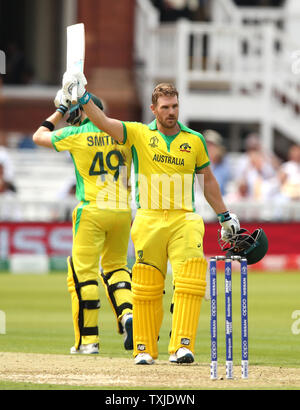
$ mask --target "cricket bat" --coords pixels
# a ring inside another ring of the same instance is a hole
[[[67,71],[79,71],[84,72],[85,47],[85,28],[83,23],[72,25],[67,27]],[[73,105],[77,104],[78,97],[77,92],[77,86],[74,86],[72,90],[72,99],[71,101]]]

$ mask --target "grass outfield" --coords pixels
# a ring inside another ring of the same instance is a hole
[[[66,286],[66,274],[61,273],[50,275],[20,275],[0,274],[0,310],[6,313],[6,335],[0,335],[0,352],[42,353],[51,354],[67,354],[73,343],[73,333],[70,298]],[[300,273],[262,273],[250,272],[249,277],[249,333],[250,365],[300,368],[300,334],[293,334],[292,329],[293,321],[292,316],[293,312],[300,309],[299,291],[300,287]],[[101,351],[101,356],[109,357],[131,358],[131,352],[124,351],[122,337],[116,333],[116,323],[103,289],[100,284],[101,311],[99,320]],[[210,303],[205,301],[202,306],[197,339],[195,361],[201,363],[210,363],[210,342],[209,327]],[[236,365],[240,363],[240,280],[238,273],[233,273],[233,309],[234,357]],[[160,360],[168,360],[167,349],[171,324],[171,316],[169,312],[172,290],[170,274],[166,282],[166,294],[164,298],[165,316],[161,331],[159,344]],[[218,307],[219,356],[221,364],[225,360],[224,307],[223,275],[219,274],[218,279],[219,290]],[[17,389],[24,385],[0,382],[0,390],[13,386]]]

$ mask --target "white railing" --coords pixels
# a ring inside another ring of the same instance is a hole
[[[4,203],[0,200],[0,224],[3,222],[54,222],[71,221],[71,217],[72,211],[78,203],[75,198],[57,203],[57,201],[40,201],[32,200],[24,201],[9,200]],[[240,220],[245,222],[256,221],[272,221],[287,222],[300,221],[300,201],[289,201],[275,200],[266,202],[262,201],[256,201],[247,200],[241,201],[228,202],[231,211],[237,214]],[[216,221],[216,215],[212,209],[205,200],[202,194],[196,197],[196,212],[202,216],[206,222],[211,222]],[[136,210],[134,203],[132,203],[132,214],[134,218]]]
[[[237,8],[237,13],[238,11],[240,21],[245,24],[260,25],[271,23],[275,26],[279,26],[283,23],[284,17],[281,7],[242,7]]]
[[[241,22],[241,18],[238,7],[230,0],[211,0],[211,10],[212,18],[215,22],[232,24],[233,23],[238,24]]]
[[[206,95],[210,101],[215,97],[208,120],[219,120],[217,111],[213,109],[220,95],[225,96],[223,107],[224,119],[230,121],[235,114],[235,120],[261,123],[263,129],[265,145],[270,151],[274,148],[270,128],[275,127],[285,132],[287,137],[300,143],[300,122],[297,111],[300,105],[300,76],[295,75],[293,68],[297,63],[293,58],[299,60],[298,69],[300,74],[300,54],[295,56],[295,52],[300,49],[300,44],[293,43],[278,26],[284,15],[282,9],[256,8],[238,8],[229,0],[215,1],[214,6],[216,20],[210,23],[193,22],[182,20],[175,23],[159,24],[157,15],[151,18],[151,29],[147,20],[147,13],[142,13],[140,5],[150,2],[142,0],[138,1],[137,15],[140,22],[135,36],[139,39],[136,50],[136,55],[143,64],[139,66],[138,87],[141,91],[143,110],[143,122],[151,121],[152,117],[149,107],[151,91],[158,81],[171,81],[175,83],[181,95],[181,120],[185,122],[197,119],[196,100],[194,96],[198,96],[198,104],[202,103],[201,96]],[[231,98],[233,104],[226,107]],[[241,98],[246,104],[240,105]]]
[[[60,202],[53,200],[37,200],[33,198],[29,200],[9,199],[2,200],[0,195],[0,224],[3,222],[41,222],[62,221],[69,220],[73,210],[78,203],[76,199],[65,200]]]
[[[284,64],[291,63],[291,61],[278,61],[282,56],[281,50],[273,50],[270,60],[266,61],[266,56],[270,54],[274,46],[270,27],[250,27],[242,28],[220,24],[194,23],[183,20],[175,24],[167,24],[157,28],[152,34],[152,48],[147,50],[145,57],[144,75],[143,80],[155,81],[168,79],[174,81],[182,87],[181,92],[197,86],[196,82],[200,83],[209,82],[220,83],[228,82],[227,87],[230,91],[234,89],[241,92],[237,87],[241,83],[243,87],[242,93],[246,91],[261,92],[264,84],[268,83],[271,73],[277,71]]]
[[[138,0],[136,2],[135,25],[135,29],[138,34],[134,36],[135,42],[135,58],[137,63],[144,65],[147,59],[147,51],[150,47],[151,37],[148,33],[153,33],[159,26],[159,12],[152,5],[150,1]]]
[[[284,21],[285,17],[282,11],[282,7],[261,7],[238,6],[231,0],[211,0],[212,8],[212,19],[216,22],[228,23],[232,24],[261,25],[270,23],[277,27],[279,27]]]
[[[185,80],[212,81],[234,81],[238,76],[245,82],[263,82],[262,75],[266,70],[268,64],[273,72],[279,71],[280,67],[286,68],[287,62],[291,68],[291,52],[296,50],[296,46],[287,48],[287,40],[282,33],[271,26],[250,26],[244,27],[214,23],[197,23],[184,20],[176,23],[168,23],[157,27],[145,36],[141,36],[136,53],[140,61],[144,61],[146,73],[158,78],[174,78],[178,73],[178,66],[182,67],[181,61],[185,60],[185,66],[188,76]],[[270,62],[266,57],[271,54]],[[141,38],[148,39],[143,43]]]

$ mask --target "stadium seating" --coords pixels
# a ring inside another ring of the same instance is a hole
[[[9,151],[14,167],[15,178],[14,182],[17,190],[17,199],[22,209],[22,216],[24,220],[37,220],[42,221],[60,217],[64,213],[63,208],[68,205],[68,199],[61,203],[59,195],[65,184],[74,178],[74,168],[70,156],[66,154],[44,149],[29,149],[27,150],[11,150]]]

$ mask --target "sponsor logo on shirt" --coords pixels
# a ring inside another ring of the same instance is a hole
[[[180,146],[180,151],[182,152],[186,152],[190,153],[191,152],[191,148],[188,143],[185,143]]]

